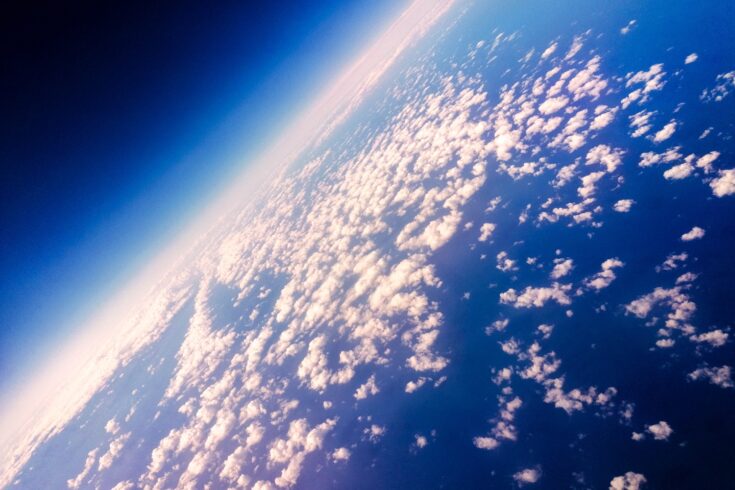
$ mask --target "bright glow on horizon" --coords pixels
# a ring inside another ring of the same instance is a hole
[[[253,197],[268,179],[288,168],[300,154],[325,138],[355,110],[405,50],[419,40],[453,6],[453,1],[437,0],[415,0],[330,86],[277,137],[263,154],[245,165],[241,175],[211,203],[178,238],[163,250],[129,283],[70,337],[57,354],[40,367],[29,382],[15,386],[5,395],[0,422],[0,445],[4,448],[0,476],[0,487],[8,484],[38,446],[63,428],[68,421],[79,412],[122,363],[134,356],[145,344],[146,338],[155,326],[155,307],[150,300],[163,282],[172,280],[189,257],[206,244],[205,240],[223,220],[244,203],[243,196]]]

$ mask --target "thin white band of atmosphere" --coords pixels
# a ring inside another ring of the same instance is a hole
[[[131,281],[105,304],[68,339],[55,355],[45,361],[29,381],[16,387],[0,405],[0,488],[10,484],[38,447],[63,429],[67,424],[109,380],[119,367],[124,366],[146,343],[144,339],[148,332],[135,325],[142,316],[152,313],[146,300],[162,281],[174,274],[183,258],[189,256],[220,221],[244,204],[245,197],[254,195],[272,177],[285,169],[305,150],[322,141],[355,110],[404,51],[418,41],[451,7],[455,0],[415,0],[375,41],[282,132],[265,151],[251,162],[246,162],[240,176],[202,211],[187,229],[162,251]]]

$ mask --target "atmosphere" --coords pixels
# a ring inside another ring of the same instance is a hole
[[[191,2],[102,4],[98,2],[53,4],[3,14],[2,51],[6,65],[0,85],[4,93],[1,146],[3,204],[0,208],[0,373],[0,391],[42,357],[150,261],[157,251],[183,230],[193,217],[279,133],[279,128],[310,102],[335,75],[405,7],[406,2],[321,2],[287,1],[275,7],[253,2]]]
[[[621,490],[731,488],[735,477],[735,341],[735,10],[735,4],[678,0],[550,1],[415,0],[240,2],[184,2],[38,4],[30,1],[4,7],[1,24],[3,111],[0,154],[0,488],[28,490],[526,489]]]

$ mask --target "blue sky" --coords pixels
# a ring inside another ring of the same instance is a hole
[[[238,2],[219,2],[214,6],[189,1],[174,4],[104,6],[80,3],[41,7],[9,16],[2,31],[3,58],[10,63],[0,87],[9,97],[4,102],[0,150],[1,193],[0,224],[0,390],[46,352],[127,281],[209,201],[262,148],[297,111],[307,105],[325,84],[402,9],[407,2],[323,1],[319,3],[292,0],[272,6]]]

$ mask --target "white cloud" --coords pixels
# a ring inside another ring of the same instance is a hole
[[[600,290],[606,288],[616,279],[616,275],[614,269],[623,267],[624,263],[615,257],[604,261],[601,265],[601,271],[584,280],[585,287],[599,291]]]
[[[539,111],[541,114],[548,115],[553,114],[566,107],[569,102],[568,98],[564,96],[560,96],[547,99],[539,105]]]
[[[521,486],[538,482],[542,475],[540,468],[537,467],[533,468],[529,468],[523,469],[517,472],[513,475],[513,479]]]
[[[676,269],[688,259],[688,255],[685,251],[677,254],[671,253],[667,257],[660,267],[660,270],[666,270],[664,271],[672,270]]]
[[[735,70],[717,75],[714,86],[710,89],[705,89],[700,96],[700,99],[705,102],[713,102],[711,101],[719,102],[727,97],[735,87]]]
[[[351,451],[345,447],[341,447],[336,449],[332,452],[331,457],[334,462],[347,461],[351,455]]]
[[[655,112],[643,110],[633,115],[629,116],[630,127],[634,129],[630,136],[636,138],[642,136],[650,131],[653,125],[650,122],[651,118],[655,115]]]
[[[608,173],[612,173],[621,165],[624,152],[621,148],[612,148],[607,145],[597,145],[589,150],[586,156],[586,165],[598,164],[603,165]]]
[[[697,159],[696,166],[703,169],[707,173],[711,173],[713,170],[712,163],[718,159],[721,154],[717,151],[712,151]]]
[[[99,457],[98,471],[102,471],[111,467],[114,461],[118,458],[131,434],[130,432],[122,435],[112,440],[106,453]]]
[[[675,132],[677,128],[677,124],[675,120],[671,120],[670,122],[665,125],[662,129],[658,131],[654,134],[652,139],[655,143],[659,143],[664,141],[670,138]]]
[[[516,290],[512,288],[500,294],[500,302],[503,304],[508,304],[518,308],[542,307],[549,301],[554,301],[561,305],[567,305],[571,304],[571,300],[567,293],[571,290],[571,284],[564,284],[554,283],[549,287],[527,287],[519,294]]]
[[[728,333],[720,329],[716,329],[711,331],[697,335],[692,335],[690,338],[691,341],[697,343],[706,343],[714,347],[719,347],[724,345],[727,341],[729,337]]]
[[[623,475],[614,477],[610,483],[609,490],[639,490],[642,486],[647,481],[643,474],[628,471]]]
[[[638,22],[634,19],[628,22],[624,27],[619,30],[622,35],[626,35],[634,28],[637,23]]]
[[[480,235],[478,239],[479,241],[484,242],[488,240],[492,235],[496,229],[496,225],[492,223],[483,223],[480,228]]]
[[[77,474],[74,478],[67,480],[67,485],[69,489],[75,490],[81,487],[82,484],[88,476],[94,465],[96,460],[96,456],[98,452],[97,447],[88,453],[83,467],[79,474]]]
[[[551,279],[557,280],[569,274],[573,270],[574,266],[573,260],[568,258],[564,259],[558,258],[554,260],[554,267],[550,275]]]
[[[428,444],[428,439],[424,436],[419,434],[415,434],[414,437],[415,441],[414,444],[416,448],[421,449],[427,446]]]
[[[685,233],[681,237],[681,241],[691,241],[703,238],[705,235],[705,231],[702,227],[694,226],[691,230]]]
[[[373,373],[369,378],[364,384],[358,387],[354,394],[354,398],[358,400],[364,399],[371,395],[376,395],[380,391],[375,381],[375,376]]]
[[[691,175],[694,169],[694,167],[690,163],[687,162],[674,166],[666,170],[663,174],[664,178],[668,180],[680,180],[685,178]]]
[[[500,443],[493,437],[482,436],[480,437],[476,437],[473,439],[473,443],[476,447],[480,449],[491,450],[496,449]]]
[[[543,59],[547,58],[550,56],[556,51],[558,44],[557,42],[553,42],[542,52],[541,57]]]
[[[502,251],[497,254],[496,258],[497,262],[496,268],[503,272],[509,272],[517,270],[516,261],[509,258],[507,252]]]
[[[723,170],[719,171],[717,178],[713,179],[709,186],[712,188],[713,194],[717,197],[722,197],[735,194],[735,168],[733,169]]]
[[[718,367],[714,367],[704,366],[696,369],[688,374],[688,378],[692,380],[706,380],[715,385],[725,388],[733,388],[735,385],[733,382],[732,373],[732,367],[725,365]]]
[[[622,199],[615,202],[613,207],[616,212],[625,213],[629,212],[635,202],[633,199]]]
[[[693,63],[698,60],[698,55],[695,53],[690,53],[685,59],[685,64],[689,64]]]
[[[673,431],[669,424],[663,420],[659,422],[648,426],[647,431],[653,436],[655,440],[668,440]]]

